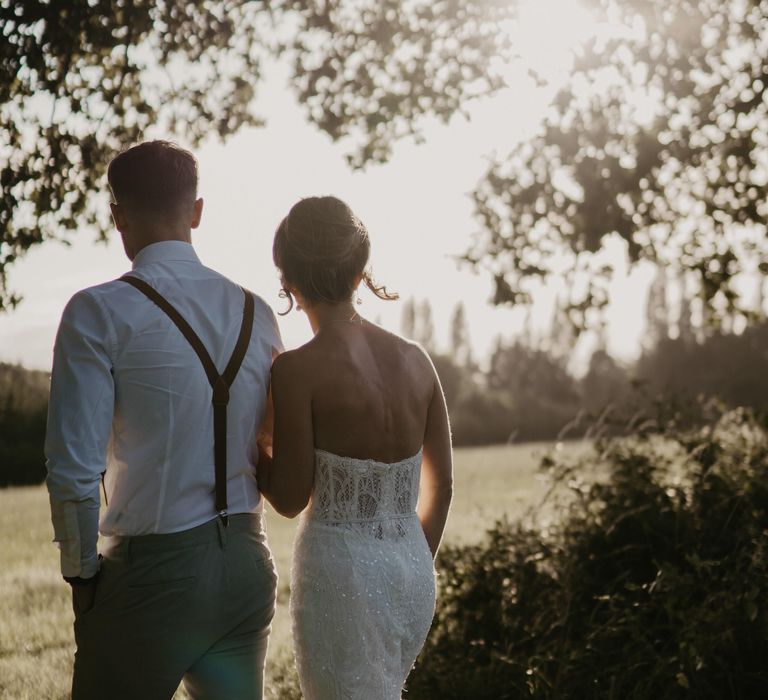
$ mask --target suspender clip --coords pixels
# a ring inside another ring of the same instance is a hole
[[[224,527],[228,527],[228,512],[225,508],[218,513]]]

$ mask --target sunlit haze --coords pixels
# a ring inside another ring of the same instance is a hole
[[[344,159],[352,144],[334,142],[307,122],[288,85],[288,70],[281,64],[266,65],[264,82],[256,106],[267,121],[266,128],[244,130],[223,145],[213,138],[197,150],[205,208],[202,225],[192,238],[202,261],[263,296],[277,310],[281,309],[278,278],[271,261],[271,242],[275,227],[298,197],[331,193],[347,201],[368,227],[372,241],[372,267],[376,279],[405,298],[428,299],[432,303],[438,349],[447,350],[450,314],[458,301],[465,303],[475,357],[483,358],[498,335],[511,337],[522,330],[528,310],[496,309],[490,306],[491,280],[456,265],[455,257],[462,253],[480,224],[474,220],[469,193],[482,175],[486,155],[505,150],[535,132],[575,43],[602,31],[578,2],[530,0],[522,4],[520,26],[512,30],[522,59],[508,70],[507,90],[470,106],[471,120],[456,117],[447,125],[430,121],[422,125],[426,144],[396,143],[392,162],[353,173]],[[77,290],[118,276],[129,268],[116,231],[106,246],[94,244],[94,233],[84,230],[73,237],[71,247],[52,242],[30,252],[9,273],[9,286],[25,298],[18,308],[0,317],[0,359],[48,370],[56,326],[65,303]],[[609,347],[618,357],[631,358],[637,353],[649,270],[640,268],[630,276],[618,275],[609,314]],[[364,292],[361,314],[398,332],[403,302],[383,302]],[[279,320],[287,347],[297,346],[311,337],[305,316],[295,311]],[[531,312],[532,325],[543,332],[550,320],[552,293],[541,292]],[[528,67],[537,68],[551,80],[548,86],[539,88],[527,74]],[[148,138],[168,136],[150,131]]]
[[[571,53],[576,46],[592,38],[603,36],[612,29],[597,21],[589,11],[577,0],[522,0],[519,4],[519,21],[509,28],[516,49],[525,65],[549,77],[558,74],[569,66]]]

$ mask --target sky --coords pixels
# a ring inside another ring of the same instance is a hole
[[[437,349],[447,350],[451,311],[460,300],[465,305],[475,357],[486,356],[498,335],[510,338],[522,331],[528,310],[493,307],[489,304],[491,280],[457,264],[455,257],[463,253],[480,224],[474,219],[469,194],[482,175],[489,154],[501,154],[537,129],[558,80],[565,75],[568,48],[577,37],[596,31],[576,3],[559,0],[530,0],[524,7],[517,41],[525,62],[509,69],[508,90],[470,105],[470,120],[457,116],[447,125],[427,120],[423,125],[424,144],[405,141],[396,144],[391,162],[352,172],[344,159],[352,145],[334,142],[307,121],[288,84],[288,69],[280,63],[269,64],[256,102],[259,113],[266,118],[267,127],[243,130],[223,144],[214,138],[197,149],[205,207],[201,226],[193,234],[193,242],[202,262],[258,293],[278,311],[284,309],[277,273],[270,258],[274,229],[293,204],[303,196],[332,194],[345,200],[368,227],[372,244],[371,264],[375,278],[403,298],[429,299],[433,309]],[[106,245],[95,243],[91,231],[75,233],[69,247],[52,241],[32,250],[10,270],[9,287],[24,297],[16,309],[0,317],[0,361],[18,362],[30,368],[49,369],[57,324],[66,301],[78,290],[119,276],[131,267],[115,231]],[[642,334],[645,293],[652,271],[640,268],[616,278],[608,315],[609,351],[627,361],[637,355]],[[360,314],[394,331],[399,331],[403,303],[380,301],[364,290]],[[279,319],[286,347],[295,347],[312,337],[305,315],[295,311]],[[549,321],[552,293],[543,289],[530,313],[534,327],[544,331]],[[527,63],[550,73],[551,87],[538,89],[526,75]],[[560,16],[555,26],[551,19],[556,5]],[[149,132],[148,138],[168,135]]]

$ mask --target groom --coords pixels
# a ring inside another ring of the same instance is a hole
[[[49,491],[55,539],[59,544],[63,577],[72,586],[76,646],[73,699],[170,699],[182,679],[193,699],[237,700],[262,697],[264,661],[275,602],[276,575],[261,523],[262,504],[255,477],[256,438],[267,417],[270,361],[283,348],[273,313],[263,301],[200,263],[191,244],[191,230],[199,226],[204,202],[197,197],[198,167],[194,155],[166,141],[150,141],[126,150],[109,163],[108,178],[113,197],[112,214],[133,270],[127,276],[76,293],[64,310],[55,345],[46,444]],[[97,555],[97,533],[108,536]],[[103,487],[104,509],[98,519]]]

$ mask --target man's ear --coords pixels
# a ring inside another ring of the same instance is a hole
[[[193,212],[192,219],[190,225],[192,229],[196,229],[199,225],[201,220],[203,209],[204,203],[203,198],[198,198],[193,205]]]
[[[116,229],[121,232],[125,230],[126,226],[126,218],[123,211],[118,204],[114,202],[110,202],[110,208],[112,216]]]

